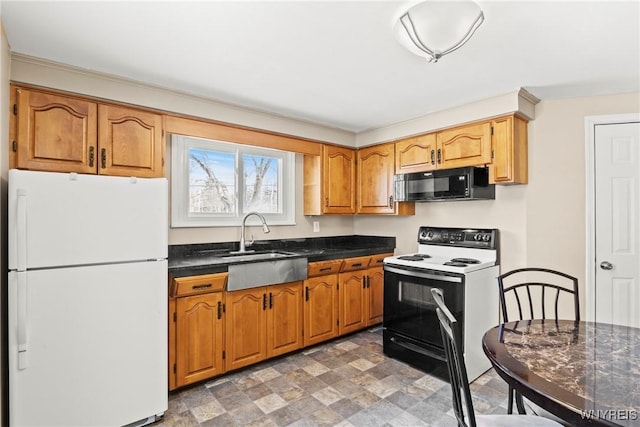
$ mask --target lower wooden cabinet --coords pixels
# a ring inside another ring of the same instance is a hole
[[[265,321],[266,315],[264,306],[265,302],[264,287],[246,290],[227,292],[226,297],[225,330],[226,334],[225,347],[225,366],[227,370],[235,369],[258,362],[266,358],[266,332]]]
[[[302,281],[297,281],[268,287],[267,292],[268,296],[267,323],[267,357],[273,357],[299,349],[303,347],[303,314]]]
[[[226,316],[225,367],[227,371],[253,364],[265,359],[302,348],[302,281],[238,291],[226,292]]]
[[[304,346],[313,345],[333,338],[338,335],[338,274],[331,274],[310,278],[304,281]]]
[[[170,281],[169,320],[169,386],[170,390],[215,376],[224,372],[223,357],[223,290],[226,283],[227,273],[177,278]]]
[[[339,334],[346,334],[382,322],[383,310],[383,299],[384,277],[382,262],[385,257],[393,255],[389,253],[366,257],[361,257],[346,259],[343,265],[343,271],[339,276]]]
[[[366,321],[364,312],[365,308],[365,297],[366,287],[365,270],[357,270],[348,272],[340,273],[339,278],[339,334],[341,335],[361,329],[366,326]]]
[[[169,391],[311,345],[382,322],[383,280],[382,259],[390,254],[377,255],[309,263],[307,280],[229,292],[224,291],[228,273],[222,273],[176,278],[171,279],[169,285]]]
[[[220,374],[224,371],[222,353],[222,319],[220,309],[222,302],[222,291],[200,295],[178,298],[176,303],[177,323],[176,335],[181,338],[177,343],[176,374],[176,388]]]
[[[365,294],[365,314],[366,326],[374,325],[382,322],[383,318],[384,283],[384,277],[383,266],[375,267],[367,269],[367,288]]]

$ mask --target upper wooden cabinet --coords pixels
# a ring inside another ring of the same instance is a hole
[[[470,166],[489,166],[491,184],[527,184],[528,159],[527,149],[527,121],[515,114],[490,120],[484,121],[396,141],[395,146],[395,173],[425,172],[435,169],[445,169]]]
[[[395,143],[395,174],[428,171],[436,168],[436,133],[431,133],[414,137],[399,141]]]
[[[323,150],[323,177],[324,199],[324,213],[351,214],[355,213],[355,203],[356,161],[356,151],[348,148],[326,145]]]
[[[322,156],[304,155],[304,215],[339,214],[391,214],[412,215],[415,211],[414,203],[396,203],[393,199],[393,180],[395,159],[394,144],[390,143],[356,150],[342,147],[324,145]]]
[[[98,173],[103,174],[121,176],[154,177],[164,176],[164,144],[162,132],[162,117],[158,114],[110,105],[98,105],[98,138],[100,150],[100,159]]]
[[[135,109],[106,104],[99,104],[90,100],[18,87],[13,87],[14,112],[12,116],[14,167],[34,170],[145,177],[164,177],[164,142],[162,134],[162,115]]]
[[[527,121],[515,115],[496,119],[491,122],[492,130],[492,150],[493,158],[490,170],[490,183],[501,184],[526,184],[528,181],[528,150]]]
[[[469,166],[480,166],[491,163],[491,122],[484,122],[454,128],[441,131],[436,133],[437,148],[435,156],[438,168],[453,168]]]
[[[96,173],[97,169],[97,105],[93,102],[18,88],[14,88],[14,113],[11,117],[14,123],[15,139],[13,146],[16,168],[61,172]]]
[[[328,145],[323,145],[322,156],[305,155],[304,160],[304,215],[334,214],[354,214],[356,210],[356,199],[355,195],[356,185],[356,151],[348,148]]]
[[[393,143],[388,143],[365,148],[358,150],[357,155],[358,172],[357,212],[364,214],[413,214],[415,210],[414,203],[398,203],[394,201],[393,190],[393,179],[395,164],[395,147]]]
[[[396,162],[395,167],[395,173],[423,172],[435,169],[446,169],[469,166],[481,166],[491,162],[491,122],[482,122],[458,127],[397,141],[395,145]]]

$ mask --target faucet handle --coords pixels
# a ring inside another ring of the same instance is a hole
[[[252,233],[250,240],[251,241],[249,241],[245,243],[245,247],[250,247],[254,242],[254,237]]]

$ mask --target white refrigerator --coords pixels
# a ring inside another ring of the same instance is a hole
[[[166,178],[144,179],[16,170],[9,170],[9,274],[8,305],[9,419],[10,426],[104,426],[143,425],[153,421],[167,410],[167,272],[168,194]]]

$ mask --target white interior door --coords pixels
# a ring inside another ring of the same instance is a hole
[[[640,327],[640,224],[639,208],[640,198],[640,123],[597,124],[594,128],[594,195],[595,263],[593,272],[595,287],[593,294],[595,309],[595,321]]]

